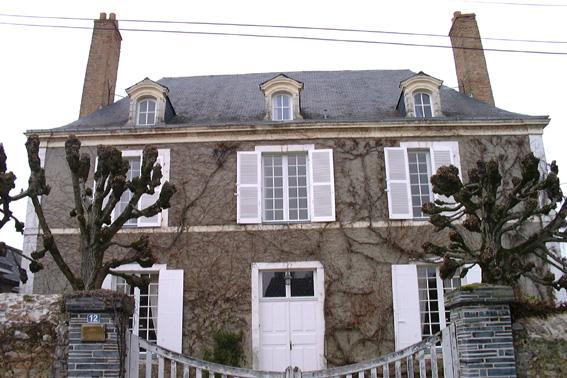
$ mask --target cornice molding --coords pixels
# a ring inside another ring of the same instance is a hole
[[[322,139],[351,138],[425,137],[485,136],[526,135],[542,135],[550,120],[546,117],[538,118],[501,120],[497,119],[471,120],[442,120],[444,119],[386,121],[380,122],[337,122],[321,123],[317,122],[277,123],[269,123],[242,125],[225,125],[147,128],[131,128],[96,131],[92,130],[80,131],[27,131],[27,135],[38,134],[43,147],[63,147],[68,135],[73,134],[79,138],[83,146],[95,146],[101,144],[125,145],[193,143],[197,142],[240,141],[286,140],[301,139],[305,140]]]

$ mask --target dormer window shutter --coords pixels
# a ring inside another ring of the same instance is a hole
[[[310,188],[311,192],[311,222],[318,222],[335,221],[334,184],[333,159],[333,154],[331,149],[322,149],[320,150],[309,150],[309,158],[311,162],[311,176],[312,184]]]
[[[237,223],[250,224],[261,223],[261,202],[262,198],[261,191],[261,153],[254,151],[250,152],[237,152]]]
[[[407,149],[400,147],[384,147],[387,188],[388,203],[390,219],[413,219],[411,200],[411,192],[408,167],[407,154]]]

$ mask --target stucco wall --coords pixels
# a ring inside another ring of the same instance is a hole
[[[68,342],[66,316],[61,312],[62,306],[62,295],[34,295],[0,294],[0,377],[27,378],[31,377],[46,378],[53,378],[66,377],[66,366]]]
[[[519,378],[567,377],[567,313],[550,316],[545,319],[537,317],[519,319],[513,325],[514,342],[515,346],[517,372]]]
[[[330,366],[347,364],[379,356],[394,351],[391,276],[391,265],[409,262],[419,252],[424,241],[438,241],[444,235],[434,233],[433,228],[423,221],[418,225],[388,220],[383,147],[394,146],[411,139],[387,138],[365,138],[367,139],[276,140],[269,142],[205,143],[158,145],[158,148],[171,148],[171,181],[179,188],[169,210],[169,228],[165,231],[158,229],[130,229],[120,233],[117,239],[122,242],[132,240],[142,232],[151,233],[154,251],[159,263],[166,264],[168,269],[184,269],[184,288],[183,352],[197,357],[211,340],[213,327],[244,332],[247,365],[251,366],[251,262],[321,261],[325,272],[325,340],[326,356]],[[244,226],[236,224],[236,151],[252,151],[256,144],[274,145],[312,143],[317,149],[333,148],[337,222],[326,224]],[[54,190],[44,200],[45,210],[52,222],[52,228],[66,229],[56,236],[60,250],[68,251],[65,256],[69,261],[78,261],[78,238],[71,229],[75,221],[69,217],[71,191],[62,149],[49,149],[46,174]],[[518,168],[518,158],[530,149],[527,137],[487,137],[441,137],[434,140],[458,141],[462,168],[469,169],[478,158],[504,157],[505,170]],[[35,276],[35,292],[63,292],[66,287],[57,269],[45,258],[46,268]],[[219,166],[219,157],[224,152],[226,157]]]

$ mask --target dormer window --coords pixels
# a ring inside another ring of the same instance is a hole
[[[443,116],[441,109],[440,90],[442,81],[432,77],[422,72],[421,72],[401,82],[400,87],[402,91],[398,106],[398,110],[407,117],[426,118],[439,117]]]
[[[137,121],[138,119],[137,125],[154,125],[156,117],[156,101],[152,99],[143,99],[138,104],[138,114]]]
[[[272,99],[272,120],[277,121],[287,121],[293,119],[293,112],[292,99],[289,94],[275,94]]]
[[[429,94],[421,92],[414,95],[414,101],[415,117],[433,117],[432,109],[431,98]]]
[[[150,126],[164,124],[176,114],[168,98],[168,88],[147,78],[127,89],[126,90],[130,100],[129,124],[139,126]]]
[[[266,106],[266,112],[265,119],[275,121],[289,121],[302,119],[300,112],[300,93],[303,88],[303,83],[288,77],[281,74],[259,85],[265,96]]]

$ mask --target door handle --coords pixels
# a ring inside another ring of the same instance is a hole
[[[290,345],[290,350],[292,350],[292,343],[290,340],[289,347]]]

